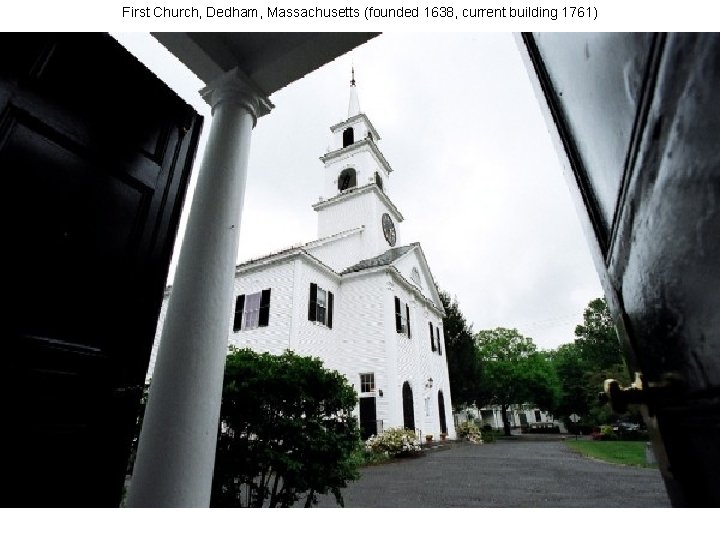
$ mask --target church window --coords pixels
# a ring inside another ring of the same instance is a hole
[[[396,328],[396,332],[405,334],[409,338],[411,338],[410,315],[409,306],[405,303],[400,301],[399,297],[395,297],[395,306]]]
[[[235,311],[233,325],[233,331],[249,330],[261,327],[265,327],[269,325],[269,314],[271,293],[271,289],[266,289],[259,292],[250,294],[237,296],[235,306]]]
[[[343,132],[343,148],[353,144],[354,142],[354,131],[352,127],[347,127]]]
[[[431,342],[431,349],[434,353],[437,349],[435,343],[435,333],[432,322],[429,322],[429,326]]]
[[[334,296],[332,292],[323,289],[314,283],[310,283],[310,289],[308,315],[308,320],[316,322],[325,325],[329,328],[332,328],[334,303]]]
[[[374,373],[367,373],[363,374],[360,374],[360,392],[371,392],[375,391],[375,386]]]
[[[354,168],[343,169],[338,178],[338,189],[341,191],[355,187],[356,187],[357,183],[357,174]]]
[[[374,175],[376,185],[381,189],[379,190],[383,190],[383,181],[381,175],[376,171]]]
[[[437,346],[438,354],[442,356],[442,350],[440,334],[440,329],[439,325],[436,329]]]

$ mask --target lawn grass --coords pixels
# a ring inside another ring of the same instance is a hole
[[[647,464],[645,456],[646,441],[604,441],[582,440],[565,440],[566,444],[572,449],[580,453],[584,456],[599,459],[607,462],[633,466],[650,467],[656,467],[656,464]]]

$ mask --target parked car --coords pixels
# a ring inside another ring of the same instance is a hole
[[[631,422],[623,421],[618,421],[613,424],[613,432],[632,431],[640,431],[640,424]]]

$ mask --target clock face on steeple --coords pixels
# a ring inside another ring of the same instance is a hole
[[[394,247],[396,242],[396,233],[394,224],[391,217],[387,212],[382,215],[382,226],[385,238],[388,243],[391,247]]]

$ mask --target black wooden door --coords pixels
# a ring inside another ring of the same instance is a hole
[[[360,422],[361,436],[362,440],[366,440],[372,436],[377,434],[376,407],[376,397],[360,397]]]
[[[415,430],[414,414],[413,393],[409,384],[406,380],[403,385],[402,390],[403,415],[404,419],[404,428],[410,430]]]
[[[634,390],[611,392],[613,407],[619,412],[629,403],[640,403],[672,504],[678,506],[720,506],[720,213],[720,108],[716,105],[720,78],[720,34],[604,34],[539,34],[523,36],[536,83],[544,95],[548,116],[567,171],[573,172],[570,181],[608,303],[614,318],[630,372],[638,378]]]
[[[202,123],[198,115],[111,37],[97,34],[0,34],[0,176],[3,180],[2,215],[5,278],[3,282],[9,350],[3,363],[3,446],[5,469],[2,491],[2,506],[116,506],[120,501],[128,453],[184,195]]]
[[[447,426],[445,412],[444,395],[442,391],[438,391],[438,409],[439,415],[440,429],[441,433],[447,433]]]

